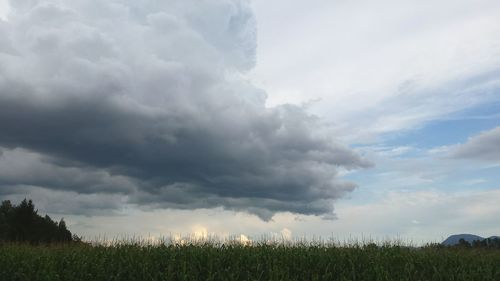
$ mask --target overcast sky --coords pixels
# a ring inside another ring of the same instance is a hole
[[[261,0],[149,1],[112,0],[0,0],[0,200],[32,198],[41,213],[65,218],[71,230],[88,238],[98,236],[187,234],[317,236],[345,238],[404,239],[416,242],[439,241],[451,234],[472,233],[485,236],[500,235],[500,185],[500,3],[496,1],[309,1]]]

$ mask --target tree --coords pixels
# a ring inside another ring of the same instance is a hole
[[[68,242],[72,240],[72,236],[71,232],[67,229],[66,224],[63,218],[62,218],[59,223],[58,226],[58,236],[57,234],[59,241],[61,241]]]
[[[9,224],[9,217],[11,216],[12,208],[11,202],[7,200],[8,201],[3,201],[1,205],[0,206],[0,241],[4,241],[9,239],[10,237],[10,233],[12,232],[11,227]]]
[[[459,241],[458,246],[460,247],[464,247],[468,248],[471,247],[471,244],[467,241],[465,239],[461,238]]]
[[[74,237],[69,230],[68,230],[64,219],[61,219],[59,223],[55,222],[47,215],[41,218],[32,201],[24,199],[18,206],[12,205],[10,201],[3,201],[0,207],[0,241],[9,242],[26,242],[34,244],[42,243],[65,242],[72,242]]]

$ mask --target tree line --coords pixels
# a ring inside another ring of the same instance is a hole
[[[458,247],[469,248],[485,248],[500,249],[500,238],[496,237],[492,237],[494,238],[488,238],[481,240],[475,240],[471,243],[462,238],[462,240],[461,238],[456,246]]]
[[[80,241],[79,237],[73,234],[68,230],[64,218],[57,222],[53,220],[47,215],[43,217],[39,215],[32,201],[24,199],[19,205],[14,205],[8,200],[2,202],[0,206],[0,242],[16,242],[36,244],[45,243],[54,243]]]

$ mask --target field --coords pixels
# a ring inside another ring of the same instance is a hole
[[[74,244],[42,246],[7,244],[0,245],[0,281],[18,280],[43,281],[98,280],[236,280],[438,280],[487,280],[496,281],[500,280],[500,250],[432,247],[415,248],[393,245],[377,246],[373,244],[338,246],[315,243],[275,244],[262,243],[250,246],[246,246],[236,243],[210,243],[183,244],[159,243],[154,245],[142,243],[116,243],[109,245]]]

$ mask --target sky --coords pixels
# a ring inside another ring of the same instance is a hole
[[[146,1],[118,0],[0,0],[0,200],[33,199],[40,213],[47,213],[57,219],[64,217],[70,230],[89,239],[100,237],[154,237],[174,235],[244,235],[248,237],[276,236],[289,238],[318,237],[340,239],[398,239],[414,243],[439,242],[451,234],[470,233],[485,236],[500,235],[500,185],[500,2],[492,0],[468,1],[338,1],[192,0]]]

